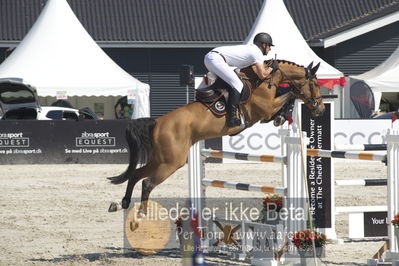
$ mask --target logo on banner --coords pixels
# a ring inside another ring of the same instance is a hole
[[[0,133],[0,147],[3,148],[14,148],[25,147],[29,147],[29,138],[25,137],[23,137],[23,133],[21,132],[17,133]]]
[[[116,144],[115,137],[111,137],[109,136],[109,132],[95,133],[91,133],[84,131],[81,135],[81,137],[77,137],[75,138],[76,142],[76,147],[104,147],[102,146],[110,147],[114,147]]]

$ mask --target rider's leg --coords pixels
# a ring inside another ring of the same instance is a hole
[[[239,92],[233,88],[230,90],[229,99],[229,103],[227,117],[227,126],[230,127],[240,126],[241,124],[241,120],[239,116],[238,109],[240,101],[241,96]]]
[[[243,84],[234,71],[234,69],[228,65],[220,54],[216,53],[209,53],[205,56],[204,63],[208,70],[224,80],[225,82],[229,84],[231,88],[230,91],[228,107],[227,123],[228,127],[240,126],[241,122],[238,112],[238,108],[240,101],[241,93],[243,86]]]

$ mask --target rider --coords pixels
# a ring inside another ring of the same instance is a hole
[[[241,69],[252,65],[252,69],[260,79],[265,79],[270,74],[273,69],[264,67],[264,60],[263,55],[267,55],[273,45],[272,39],[269,34],[263,32],[257,34],[252,43],[254,44],[217,47],[205,55],[204,64],[209,71],[221,78],[230,85],[229,102],[227,120],[227,127],[233,127],[241,125],[241,121],[238,112],[238,108],[240,101],[241,92],[243,88],[243,84],[233,69],[237,68]]]

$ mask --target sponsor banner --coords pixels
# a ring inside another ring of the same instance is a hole
[[[97,121],[0,121],[0,164],[60,164],[69,163],[92,164],[101,164],[128,163],[128,149],[125,137],[125,131],[127,120],[101,120]]]
[[[125,137],[125,131],[127,120],[68,121],[33,121],[0,121],[0,164],[23,164],[90,163],[123,163],[128,163],[128,149]],[[259,154],[281,155],[281,142],[277,128],[271,123],[258,123],[235,136],[231,137],[227,136],[222,138],[222,146],[225,151]],[[351,120],[345,119],[335,120],[335,143],[342,144],[377,144],[386,143],[385,136],[392,125],[390,120],[380,119]],[[224,159],[223,162],[244,163],[250,162]],[[399,129],[399,122],[395,121],[393,129]]]
[[[258,123],[235,136],[227,136],[223,137],[223,151],[259,154],[281,155],[281,144],[280,137],[278,133],[279,128],[273,126],[272,122],[267,123]],[[385,144],[386,142],[385,136],[392,127],[392,122],[388,119],[335,119],[333,128],[335,129],[334,138],[334,143],[339,144]],[[393,125],[393,129],[399,130],[399,121],[396,121]],[[223,162],[232,162],[237,163],[240,161],[234,160],[224,159]],[[241,163],[247,163],[249,162],[241,161]],[[284,126],[286,127],[287,122]]]
[[[275,127],[272,121],[268,123],[258,123],[238,134],[234,136],[223,136],[223,151],[255,154],[270,155],[281,155],[281,139],[278,131],[280,127]],[[223,159],[223,162],[238,163],[250,163],[252,162],[226,159]]]
[[[311,156],[307,156],[307,181],[310,204],[310,210],[314,219],[315,227],[320,228],[331,228],[331,195],[331,158],[324,158]],[[312,117],[308,108],[304,104],[300,104],[301,110],[302,130],[306,132],[309,139],[308,149],[317,149],[332,150],[331,136],[332,130],[330,121],[324,117],[331,117],[331,103],[325,103],[325,111],[323,117]]]
[[[388,216],[387,212],[364,212],[363,215],[364,233],[364,237],[383,237],[388,236],[388,229],[389,221],[387,216]]]

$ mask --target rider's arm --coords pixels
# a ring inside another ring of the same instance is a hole
[[[255,63],[252,67],[253,71],[258,75],[259,79],[264,79],[269,75],[272,70],[270,67],[266,68],[265,68],[263,63]]]

